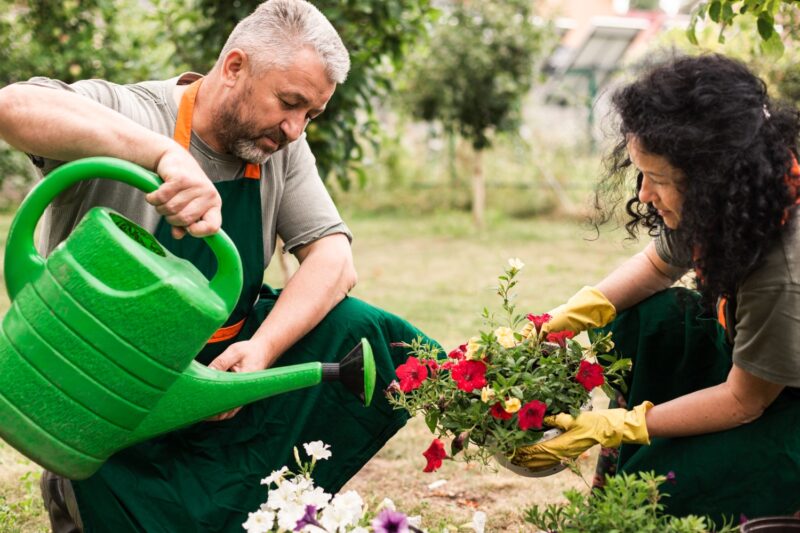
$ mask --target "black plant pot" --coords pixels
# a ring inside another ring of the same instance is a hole
[[[775,517],[766,517],[749,520],[740,526],[740,533],[800,533],[800,518],[789,516],[777,516]]]

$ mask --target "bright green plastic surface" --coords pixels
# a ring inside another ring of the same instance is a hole
[[[158,188],[157,176],[131,163],[107,158],[94,158],[65,164],[37,185],[20,207],[9,234],[5,259],[6,281],[12,304],[0,330],[0,437],[38,463],[52,471],[77,480],[90,476],[112,453],[140,441],[261,398],[317,384],[323,376],[320,362],[242,374],[215,371],[195,362],[193,358],[228,317],[240,294],[242,279],[241,263],[233,243],[221,232],[205,239],[218,258],[218,269],[210,282],[189,262],[174,256],[141,227],[106,208],[93,208],[68,237],[45,261],[33,246],[33,232],[39,218],[55,196],[77,181],[99,177],[126,182],[147,192]],[[368,342],[365,346],[365,393],[371,399],[376,375]]]

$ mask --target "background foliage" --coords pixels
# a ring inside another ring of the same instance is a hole
[[[531,88],[535,73],[535,66],[540,60],[550,33],[546,26],[534,23],[532,3],[526,0],[509,0],[505,2],[489,2],[467,1],[457,3],[439,19],[433,28],[429,45],[417,48],[410,58],[404,74],[403,95],[408,108],[415,117],[427,121],[440,121],[448,131],[456,131],[471,142],[476,151],[491,145],[491,132],[514,131],[518,127],[522,100]]]
[[[687,31],[688,39],[697,46],[696,28],[699,21],[709,19],[719,26],[718,41],[724,44],[726,29],[739,19],[746,17],[755,18],[757,31],[762,40],[761,46],[764,53],[768,55],[779,56],[784,52],[784,41],[788,38],[795,41],[800,37],[800,29],[797,24],[800,20],[800,13],[797,0],[713,0],[700,2],[692,14],[692,21]]]
[[[184,70],[205,72],[211,68],[230,30],[259,4],[260,0],[243,0],[228,3],[209,0],[195,0],[186,3],[161,0],[146,3],[135,0],[65,0],[60,2],[0,0],[0,49],[8,51],[0,67],[0,86],[41,74],[68,82],[96,76],[120,83],[173,76]],[[333,175],[346,188],[356,176],[362,183],[367,177],[360,164],[363,143],[374,140],[377,130],[374,114],[375,103],[392,89],[391,73],[401,62],[408,45],[419,37],[434,11],[429,0],[326,0],[314,2],[336,27],[351,53],[352,69],[348,80],[336,92],[325,114],[308,128],[308,137],[323,179]],[[0,179],[19,172],[20,155],[12,155],[6,146],[0,149]]]

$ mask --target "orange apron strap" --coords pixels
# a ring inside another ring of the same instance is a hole
[[[256,179],[261,179],[261,166],[256,164],[251,163],[247,163],[245,168],[244,175],[245,178]]]
[[[235,337],[241,330],[244,324],[245,318],[234,324],[226,327],[219,328],[206,343],[216,343],[226,341]]]
[[[723,296],[719,298],[717,305],[717,319],[723,329],[727,331],[727,310],[728,298]]]
[[[175,129],[173,137],[175,141],[188,150],[190,145],[193,110],[198,92],[203,78],[199,78],[188,86],[182,95],[178,111]],[[261,179],[261,166],[253,163],[247,163],[244,172],[244,177],[251,179]]]
[[[194,106],[197,94],[203,79],[204,78],[200,78],[189,85],[182,95],[178,111],[176,124],[173,137],[175,141],[188,150],[190,145],[192,120]]]

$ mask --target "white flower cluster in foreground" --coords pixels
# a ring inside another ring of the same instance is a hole
[[[374,516],[368,512],[360,495],[354,491],[348,491],[334,496],[315,486],[311,475],[318,460],[325,460],[331,457],[330,446],[319,440],[302,445],[310,461],[302,462],[295,447],[295,459],[299,467],[299,473],[293,473],[285,466],[261,480],[261,484],[269,487],[267,501],[260,506],[259,510],[250,513],[242,527],[249,533],[291,532],[295,531],[315,533],[426,533],[421,527],[421,516],[408,517],[397,511],[393,502],[386,497],[379,505]],[[480,533],[484,533],[486,514],[479,511],[474,514],[472,522],[461,527]],[[449,533],[445,527],[439,533]]]

